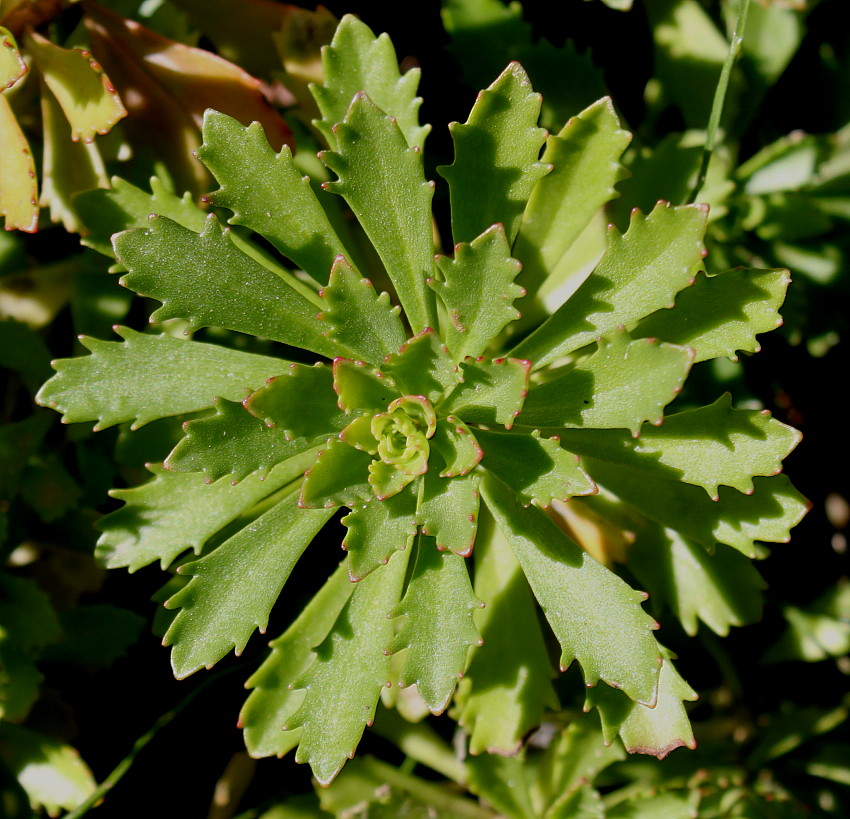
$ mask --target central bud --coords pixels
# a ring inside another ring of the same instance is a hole
[[[430,450],[428,439],[432,437],[436,428],[436,413],[428,400],[423,396],[408,395],[397,399],[388,405],[386,412],[375,414],[371,421],[371,432],[377,442],[377,454],[383,462],[410,476],[420,475],[426,472]]]

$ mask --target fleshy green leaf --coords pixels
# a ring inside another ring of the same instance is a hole
[[[594,706],[599,710],[606,744],[610,744],[618,733],[629,752],[653,755],[661,760],[676,748],[684,746],[694,749],[696,744],[683,701],[695,701],[699,697],[679,674],[672,662],[673,656],[666,648],[663,652],[664,660],[659,675],[657,703],[651,708],[628,699],[623,692],[614,690],[606,686],[600,686],[588,692],[585,711]]]
[[[560,261],[600,208],[618,195],[614,187],[626,174],[618,162],[630,140],[630,134],[622,129],[610,98],[605,97],[569,120],[559,134],[548,138],[542,162],[552,165],[553,171],[538,182],[530,197],[513,250],[524,266],[518,281],[534,294],[548,276],[555,272]]]
[[[692,364],[693,354],[690,349],[647,339],[632,340],[626,332],[617,332],[607,338],[600,339],[597,350],[566,373],[531,389],[525,401],[520,421],[524,426],[555,427],[626,428],[637,437],[644,421],[659,424],[663,418],[663,409],[680,391]]]
[[[394,465],[386,463],[380,460],[374,460],[368,465],[369,475],[369,481],[373,494],[379,501],[383,501],[397,494],[414,481],[416,477],[425,473],[428,467],[426,452],[421,452],[412,467],[402,471]]]
[[[209,482],[228,476],[233,483],[255,473],[261,479],[280,462],[309,451],[315,451],[316,441],[308,441],[302,438],[292,440],[280,429],[267,427],[264,423],[247,412],[241,404],[219,399],[215,405],[216,411],[214,415],[186,422],[185,426],[186,434],[165,460],[165,468],[179,472],[201,472]],[[301,471],[309,466],[309,459]]]
[[[425,537],[419,540],[415,567],[402,601],[393,613],[395,617],[404,616],[403,624],[390,649],[391,654],[406,650],[398,682],[400,688],[416,685],[419,694],[432,712],[439,715],[445,709],[458,680],[463,675],[470,646],[480,644],[480,637],[472,619],[472,611],[482,605],[473,593],[464,559],[454,554],[438,551],[433,538]]]
[[[476,536],[479,513],[478,475],[451,477],[437,476],[433,456],[430,467],[424,478],[424,490],[417,517],[424,535],[431,535],[435,540],[437,548],[441,550],[447,549],[456,554],[465,557],[471,554]]]
[[[661,202],[647,217],[634,211],[628,231],[621,236],[613,227],[609,229],[608,250],[593,272],[570,298],[537,330],[513,349],[511,355],[532,360],[537,369],[612,332],[620,326],[631,329],[642,319],[657,310],[672,305],[677,293],[692,282],[695,267],[702,259],[707,207],[695,205],[676,207]]]
[[[712,405],[667,416],[662,426],[645,428],[637,439],[613,430],[562,431],[562,444],[579,454],[648,471],[660,477],[702,486],[713,500],[717,500],[719,485],[729,486],[746,493],[753,492],[753,476],[771,476],[781,472],[782,461],[803,437],[798,431],[770,417],[767,411],[733,410],[730,393],[726,393]]]
[[[246,683],[246,687],[252,690],[241,711],[239,720],[249,752],[253,757],[282,756],[298,744],[301,732],[297,729],[286,732],[280,729],[299,709],[304,699],[304,692],[292,690],[294,684],[307,670],[314,659],[313,648],[326,638],[342,609],[356,587],[349,580],[344,563],[337,570],[314,596],[283,634],[270,642],[271,653]]]
[[[324,85],[310,87],[323,119],[315,123],[331,147],[336,147],[336,136],[332,127],[344,119],[355,94],[362,91],[383,111],[396,119],[408,145],[421,148],[430,129],[429,125],[419,126],[418,110],[422,100],[415,96],[420,74],[419,69],[411,69],[401,76],[395,51],[387,33],[376,37],[368,27],[352,15],[344,15],[330,45],[322,49]]]
[[[457,384],[461,377],[458,369],[449,353],[448,349],[434,330],[428,328],[402,345],[397,354],[390,355],[384,365],[384,369],[398,385],[399,391],[412,395],[424,395],[431,403],[436,403],[441,396]]]
[[[489,360],[469,358],[460,364],[463,381],[449,395],[441,405],[442,412],[457,415],[465,421],[488,424],[500,424],[509,430],[522,409],[527,392],[530,367],[529,362],[512,358]]]
[[[809,504],[793,487],[786,476],[755,477],[753,494],[744,494],[726,486],[719,489],[719,501],[712,501],[702,488],[653,476],[645,471],[586,458],[583,463],[592,477],[634,508],[664,526],[676,530],[682,535],[696,541],[710,551],[717,542],[729,545],[751,558],[759,556],[755,541],[784,543],[790,541],[790,529],[798,523],[808,510]]]
[[[60,105],[49,88],[43,87],[41,94],[41,109],[43,150],[41,195],[38,203],[43,207],[49,207],[51,222],[61,222],[68,232],[81,232],[83,227],[73,203],[73,196],[80,191],[109,186],[105,166],[99,148],[91,141],[73,140],[70,126],[61,109]]]
[[[97,134],[107,134],[112,126],[128,114],[118,94],[98,63],[92,58],[91,53],[80,49],[64,49],[29,28],[25,39],[26,45],[50,90],[59,102],[71,126],[72,139],[91,142]]]
[[[129,271],[120,282],[138,293],[161,301],[163,305],[152,314],[152,322],[181,317],[189,321],[189,332],[205,327],[221,327],[272,339],[330,357],[349,354],[348,350],[323,336],[324,327],[316,316],[320,300],[311,301],[293,277],[286,281],[240,250],[212,215],[207,218],[202,234],[197,234],[164,217],[152,216],[146,229],[131,230],[118,234],[113,241],[116,257]]]
[[[388,616],[399,603],[410,551],[394,554],[387,566],[378,568],[359,582],[327,638],[316,650],[316,659],[296,686],[306,689],[306,696],[300,709],[286,725],[285,731],[301,727],[302,733],[296,756],[296,762],[309,762],[318,783],[326,785],[333,779],[356,748],[365,727],[373,720],[381,688],[389,683],[389,658],[385,653],[393,638],[393,625]]]
[[[470,242],[496,223],[502,223],[509,244],[513,243],[527,201],[536,183],[551,167],[537,161],[547,132],[537,126],[541,102],[541,96],[533,91],[527,75],[519,63],[512,62],[488,88],[480,93],[465,124],[453,123],[450,128],[455,147],[455,158],[452,165],[439,167],[438,171],[449,183],[454,243]]]
[[[348,529],[343,542],[343,548],[349,552],[348,567],[349,575],[352,581],[358,581],[381,565],[386,564],[395,551],[407,549],[412,543],[417,530],[416,512],[417,498],[413,490],[416,485],[412,484],[400,492],[382,501],[375,500],[354,506],[351,513],[342,518],[341,522]]]
[[[43,808],[50,816],[57,816],[63,810],[71,810],[79,806],[95,789],[96,783],[91,772],[75,748],[25,727],[4,722],[0,724],[0,746],[4,749],[3,760],[8,769],[16,778],[26,792],[34,809]]]
[[[369,367],[363,362],[339,358],[333,362],[333,387],[337,395],[339,405],[346,413],[369,412],[384,412],[390,403],[399,398],[399,393],[392,378],[388,378],[382,371]]]
[[[28,68],[18,49],[14,36],[7,28],[0,26],[0,85],[1,93],[15,85],[27,72]]]
[[[476,436],[485,453],[481,465],[514,491],[518,501],[527,507],[534,500],[541,506],[548,507],[553,499],[565,500],[577,495],[594,494],[597,490],[596,485],[580,466],[578,456],[561,448],[557,438],[542,438],[537,430],[531,434],[513,434],[476,430]]]
[[[400,307],[391,305],[388,293],[377,295],[370,281],[360,276],[343,257],[336,257],[331,270],[329,284],[319,293],[328,307],[321,313],[321,320],[329,325],[327,335],[353,351],[364,360],[378,365],[389,355],[398,351],[405,341],[405,331],[399,315]]]
[[[783,324],[778,312],[791,279],[788,271],[783,269],[771,270],[735,269],[712,277],[699,273],[694,284],[680,292],[673,310],[662,309],[641,322],[632,335],[636,337],[654,336],[673,343],[690,347],[696,352],[695,362],[723,356],[737,361],[737,351],[757,352],[761,349],[755,335],[773,330]]]
[[[304,437],[309,439],[339,433],[351,420],[339,408],[334,390],[333,370],[321,363],[311,366],[292,363],[284,375],[271,379],[261,388],[244,401],[245,408],[269,427],[279,427],[288,438]]]
[[[515,819],[534,819],[541,815],[535,808],[532,793],[535,784],[533,773],[523,756],[503,756],[495,754],[482,754],[465,760],[468,776],[468,788],[499,812],[498,816],[511,817]]]
[[[470,753],[514,754],[519,749],[522,739],[531,728],[538,726],[545,708],[557,708],[558,701],[551,682],[553,673],[530,590],[511,547],[489,516],[484,516],[474,552],[475,568],[475,595],[485,602],[485,608],[475,613],[474,619],[484,643],[473,649],[467,671],[455,695],[458,710],[453,715],[470,734]]]
[[[195,412],[211,407],[217,395],[233,400],[243,398],[247,391],[260,387],[267,379],[284,371],[288,362],[205,343],[179,340],[165,335],[151,335],[116,326],[114,331],[123,338],[123,342],[107,342],[85,336],[79,339],[91,352],[90,356],[54,361],[57,374],[42,387],[36,398],[39,403],[62,412],[64,423],[98,421],[94,429],[102,429],[117,423],[132,421],[134,429],[156,419]]]
[[[159,559],[162,569],[167,568],[179,554],[190,548],[198,555],[206,541],[255,504],[295,479],[304,471],[303,456],[277,466],[265,480],[253,475],[234,486],[226,479],[210,484],[205,483],[202,475],[165,472],[160,466],[148,466],[155,478],[135,488],[112,490],[111,496],[122,501],[125,505],[101,519],[97,524],[102,533],[98,541],[96,555],[107,568],[128,568],[131,573]]]
[[[468,356],[475,357],[483,354],[489,345],[507,324],[520,317],[520,313],[513,305],[515,300],[525,295],[525,291],[513,282],[522,266],[512,256],[502,225],[495,224],[469,243],[457,244],[453,258],[437,256],[436,263],[443,277],[442,281],[430,280],[429,284],[445,305],[450,319],[446,324],[446,340],[457,362]]]
[[[82,243],[107,256],[114,256],[111,240],[113,234],[129,229],[146,227],[151,212],[166,217],[199,234],[203,230],[207,214],[194,203],[189,192],[178,198],[157,176],[150,179],[151,194],[118,177],[112,177],[110,188],[84,191],[74,198],[74,206],[86,229],[86,235],[80,238]]]
[[[0,93],[0,142],[4,147],[3,161],[0,165],[0,215],[4,216],[6,230],[18,229],[30,233],[37,231],[39,210],[38,201],[38,190],[35,165],[27,140],[21,129],[5,94]]]
[[[297,489],[203,558],[180,567],[177,572],[193,579],[166,603],[166,608],[180,610],[168,630],[163,643],[172,646],[171,660],[175,677],[183,678],[203,667],[211,667],[233,647],[239,655],[256,627],[265,632],[270,612],[298,559],[314,537],[331,516],[332,510],[304,510],[299,508]]]
[[[561,645],[561,665],[564,669],[575,659],[581,665],[586,685],[593,686],[600,680],[624,691],[632,700],[652,706],[656,703],[659,667],[661,663],[660,649],[650,631],[657,626],[639,605],[646,595],[630,588],[626,583],[579,548],[539,508],[522,506],[504,484],[488,476],[481,483],[482,495],[499,528],[514,550],[531,587]]]
[[[438,475],[442,478],[466,475],[481,461],[484,453],[470,429],[457,416],[449,415],[444,419],[439,419],[431,443],[443,458],[445,465]]]
[[[369,467],[374,462],[368,453],[358,450],[337,439],[331,439],[319,452],[314,463],[306,473],[299,502],[302,508],[308,509],[324,507],[328,508],[343,505],[353,508],[358,504],[371,500],[373,496],[369,481]]]
[[[345,198],[380,256],[396,290],[399,299],[414,332],[437,326],[434,294],[425,282],[433,274],[433,245],[431,227],[431,202],[434,185],[425,180],[421,154],[418,148],[410,148],[395,119],[387,115],[363,93],[357,92],[344,120],[334,127],[336,150],[322,153],[322,160],[338,177],[338,181],[322,183],[324,188]]]
[[[700,620],[721,636],[726,636],[731,626],[747,625],[760,619],[762,607],[761,592],[766,585],[752,563],[741,553],[720,543],[711,555],[700,545],[688,540],[672,530],[650,525],[640,531],[639,536],[628,552],[628,565],[640,583],[648,589],[654,604],[667,604],[690,636],[696,635]]]
[[[624,760],[625,754],[620,744],[612,744],[605,748],[601,731],[591,723],[596,722],[591,718],[572,720],[553,740],[544,751],[544,755],[540,762],[541,797],[552,803],[546,814],[547,819],[589,819],[594,813],[572,813],[566,810],[568,800],[563,797],[571,793],[575,794],[583,784],[593,782],[599,773],[613,763]],[[571,805],[582,804],[580,799],[570,801]],[[596,814],[604,817],[604,813]]]
[[[260,234],[284,255],[319,282],[326,282],[336,255],[345,253],[345,249],[311,187],[309,178],[303,175],[293,161],[291,149],[286,145],[276,154],[269,144],[263,127],[258,121],[244,128],[236,119],[209,109],[204,115],[203,132],[204,142],[198,150],[198,157],[214,175],[221,188],[205,197],[212,204],[230,209],[234,215],[227,221],[231,224],[243,225]]]

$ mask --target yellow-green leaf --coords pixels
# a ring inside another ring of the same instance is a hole
[[[31,29],[26,35],[25,44],[42,74],[46,83],[58,101],[71,127],[71,138],[76,141],[81,139],[90,143],[97,134],[106,134],[127,112],[117,92],[101,67],[87,50],[62,48]]]

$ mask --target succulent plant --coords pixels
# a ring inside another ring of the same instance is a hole
[[[325,168],[305,177],[311,159],[271,150],[262,129],[208,110],[199,157],[221,187],[204,198],[216,209],[209,215],[156,184],[150,196],[124,182],[98,194],[125,215],[112,244],[125,287],[161,302],[150,321],[178,320],[187,335],[210,327],[233,331],[203,341],[117,328],[121,341],[81,340],[92,355],[61,360],[37,400],[62,412],[65,421],[139,425],[192,412],[184,436],[145,485],[112,492],[125,506],[103,518],[99,554],[104,566],[134,570],[156,561],[174,574],[165,589],[172,667],[180,678],[242,651],[255,629],[263,630],[293,568],[314,539],[328,578],[248,681],[251,691],[241,716],[248,748],[255,756],[295,754],[326,785],[354,752],[386,686],[414,687],[429,711],[440,714],[451,701],[473,752],[514,753],[545,710],[558,705],[539,607],[560,647],[561,669],[577,660],[609,741],[619,733],[630,750],[661,755],[694,741],[683,703],[696,697],[654,635],[658,625],[614,563],[620,561],[693,633],[700,619],[719,633],[758,614],[760,542],[784,542],[807,506],[780,470],[800,434],[761,411],[733,408],[728,395],[703,408],[675,402],[694,363],[758,350],[757,334],[774,329],[789,277],[786,270],[705,271],[705,206],[659,203],[648,215],[634,211],[626,233],[604,227],[604,209],[623,173],[618,161],[629,141],[609,99],[601,99],[551,136],[537,126],[541,100],[516,62],[478,96],[466,123],[451,125],[455,162],[439,171],[448,184],[453,252],[436,256],[431,183],[424,176],[416,69],[400,75],[392,43],[349,15],[324,53],[324,84],[314,88]],[[317,535],[342,507],[344,562]],[[280,356],[239,350],[245,334],[277,342]]]

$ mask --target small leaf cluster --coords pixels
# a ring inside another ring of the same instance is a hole
[[[199,412],[148,484],[112,492],[125,505],[102,520],[98,554],[106,567],[135,570],[156,561],[176,573],[164,590],[173,670],[179,678],[213,665],[265,627],[293,569],[308,548],[321,554],[328,580],[285,631],[271,641],[271,653],[247,682],[251,691],[240,718],[248,747],[255,756],[295,754],[327,785],[354,752],[386,686],[412,689],[432,714],[449,707],[469,735],[470,751],[513,754],[547,709],[558,708],[547,644],[557,639],[562,671],[577,660],[607,743],[619,735],[629,750],[658,755],[695,742],[683,703],[697,697],[654,634],[659,626],[614,564],[622,561],[691,634],[702,621],[721,634],[759,613],[750,599],[762,585],[750,561],[764,555],[762,542],[784,542],[808,506],[780,471],[800,434],[762,412],[733,408],[728,394],[708,406],[667,408],[678,397],[694,363],[758,349],[757,335],[777,327],[788,271],[740,269],[709,275],[704,266],[707,207],[660,202],[647,214],[634,210],[624,233],[598,220],[624,174],[619,161],[630,139],[605,97],[549,135],[538,125],[542,102],[519,63],[512,63],[478,97],[465,123],[451,125],[455,161],[438,169],[448,188],[453,251],[436,253],[432,200],[435,184],[425,178],[416,70],[400,75],[391,42],[349,15],[323,53],[324,83],[314,88],[323,167],[305,176],[305,160],[285,146],[275,153],[258,123],[246,127],[216,110],[205,113],[200,159],[220,186],[204,198],[216,209],[208,215],[172,194],[152,197],[124,182],[95,195],[126,214],[111,246],[128,289],[161,302],[151,322],[179,320],[187,334],[215,327],[280,343],[282,357],[120,327],[120,342],[82,338],[91,355],[61,361],[37,398],[72,422],[143,423]],[[342,506],[346,558],[340,566],[320,532]]]

